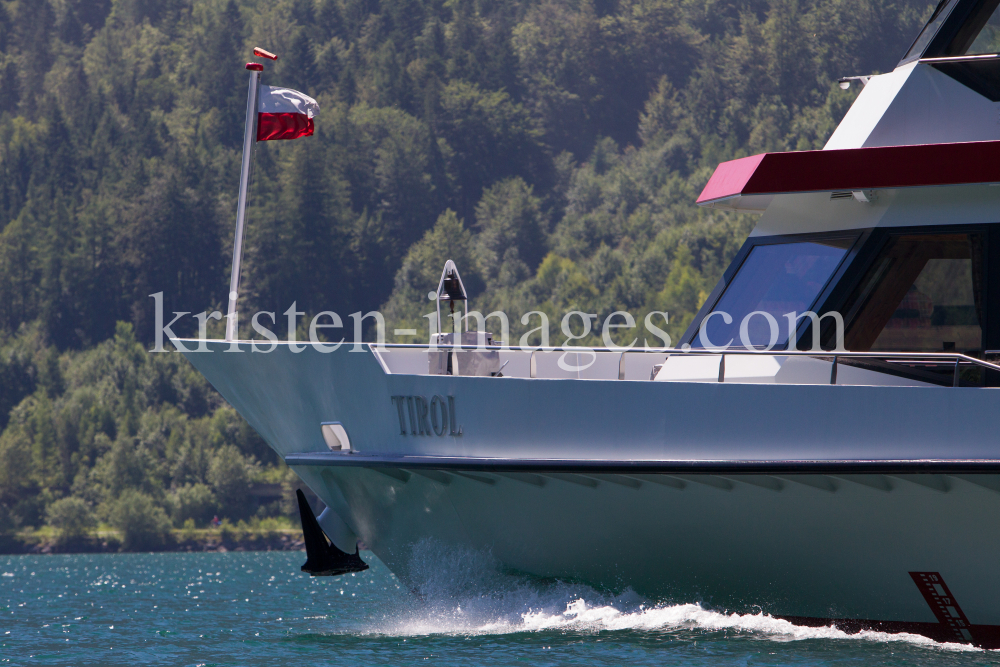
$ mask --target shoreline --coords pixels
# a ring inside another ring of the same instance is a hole
[[[192,536],[176,531],[167,541],[157,546],[151,545],[134,549],[124,549],[120,538],[115,534],[91,536],[65,541],[48,536],[28,535],[12,535],[0,536],[0,555],[115,553],[192,552],[299,551],[304,551],[304,543],[301,532],[295,531],[260,534],[236,535],[231,531],[198,531],[205,534]]]

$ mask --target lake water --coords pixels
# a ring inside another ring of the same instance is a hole
[[[370,553],[361,553],[372,566],[368,572],[336,578],[311,578],[298,571],[305,554],[298,552],[36,556],[0,556],[0,664],[91,665],[443,665],[931,665],[1000,664],[1000,653],[937,643],[920,637],[870,633],[848,636],[836,630],[802,628],[761,615],[723,615],[692,604],[653,606],[630,594],[610,598],[584,586],[501,573],[486,556],[462,554],[427,559],[415,594],[406,588]]]

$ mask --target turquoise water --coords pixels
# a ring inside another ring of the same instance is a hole
[[[729,616],[687,605],[655,606],[629,594],[612,598],[580,585],[502,574],[486,555],[438,553],[416,568],[416,592],[409,591],[370,553],[361,554],[373,565],[368,572],[337,578],[310,578],[298,571],[305,554],[294,552],[244,553],[0,556],[0,664],[91,665],[464,665],[931,665],[1000,664],[1000,653],[936,643],[920,637],[869,633],[850,637],[833,629],[806,629],[761,615]]]

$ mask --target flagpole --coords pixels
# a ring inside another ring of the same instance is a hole
[[[226,332],[226,341],[232,342],[237,340],[238,324],[237,306],[242,250],[244,235],[250,173],[256,140],[257,101],[260,74],[263,70],[263,65],[256,63],[247,63],[246,67],[250,74],[243,150],[236,227],[228,304]]]

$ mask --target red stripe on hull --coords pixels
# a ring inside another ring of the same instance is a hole
[[[909,572],[911,577],[941,625],[950,629],[955,641],[960,642],[973,642],[974,638],[969,621],[965,614],[938,572]]]
[[[258,120],[257,141],[280,140],[289,140],[313,135],[314,129],[314,120],[305,115],[296,113],[258,113]]]
[[[1000,141],[976,142],[771,153],[762,154],[720,163],[696,202],[702,204],[741,195],[752,195],[948,185],[1000,182]]]

